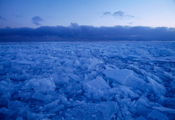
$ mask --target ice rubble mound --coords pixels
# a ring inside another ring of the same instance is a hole
[[[131,43],[126,42],[122,43],[7,43],[1,43],[0,46],[0,102],[0,119],[9,120],[9,119],[24,120],[76,120],[121,120],[125,119],[130,120],[174,120],[175,118],[175,52],[174,43]]]

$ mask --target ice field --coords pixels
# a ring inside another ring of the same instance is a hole
[[[35,43],[0,43],[0,119],[7,120],[175,120],[175,42],[117,42],[77,43],[70,42],[62,43],[51,42]]]

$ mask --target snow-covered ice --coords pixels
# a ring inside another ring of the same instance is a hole
[[[175,42],[113,42],[81,43],[65,42],[56,43],[52,42],[48,43],[34,43],[0,43],[0,119],[9,120],[91,120],[166,120],[175,120]]]

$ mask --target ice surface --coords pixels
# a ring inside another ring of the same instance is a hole
[[[90,99],[99,99],[104,96],[104,91],[110,89],[110,87],[102,77],[98,76],[97,77],[97,78],[91,81],[89,81],[83,84],[84,92],[85,90],[85,95]]]
[[[114,70],[116,69],[112,70],[108,70],[108,69],[104,71],[105,76],[109,79],[113,81],[115,81],[121,84],[125,84],[125,83],[127,79],[132,73],[132,71],[130,70],[125,69],[123,70]]]
[[[33,96],[31,97],[34,98],[45,101],[52,99],[54,96],[50,95],[53,94],[54,91],[56,87],[54,82],[50,79],[45,78],[41,78],[37,79],[34,78],[30,80],[25,84],[26,85],[21,88],[24,90],[29,90],[34,89],[35,92]]]
[[[137,120],[147,120],[143,117],[141,116],[137,118],[135,119]]]
[[[149,113],[148,117],[151,118],[155,120],[168,120],[168,117],[166,116],[162,113],[156,110],[154,110],[150,113]]]
[[[0,43],[0,119],[5,120],[69,120],[73,119],[80,120],[131,120],[145,120],[149,119],[154,120],[169,120],[175,120],[175,73],[175,42],[125,42],[83,43],[68,43]]]
[[[110,87],[102,77],[98,76],[97,77],[97,78],[91,81],[88,81],[87,84],[86,82],[84,86],[91,89],[93,88],[97,89],[101,89],[101,90],[105,89],[109,89]]]
[[[168,108],[164,107],[152,107],[155,109],[165,113],[174,113],[175,115],[175,109]]]
[[[144,81],[135,76],[132,70],[123,69],[121,70],[113,69],[115,70],[108,70],[108,69],[104,71],[104,73],[106,77],[107,78],[113,82],[116,82],[123,85],[135,88],[140,88],[141,85],[144,84]]]
[[[119,89],[122,93],[124,97],[128,97],[132,99],[140,98],[139,97],[139,95],[131,90],[131,89],[126,86],[120,86]]]
[[[165,87],[154,80],[152,78],[148,77],[148,81],[150,82],[150,86],[156,96],[160,96],[165,94],[166,91]]]
[[[149,101],[146,97],[142,96],[137,100],[138,101],[134,104],[133,104],[132,108],[133,106],[132,111],[134,112],[138,112],[136,113],[142,116],[145,117],[151,112]],[[133,109],[134,108],[136,109]]]
[[[115,114],[117,114],[118,110],[117,104],[114,102],[101,102],[103,103],[96,104],[92,103],[88,103],[83,105],[81,105],[77,107],[70,109],[67,110],[65,116],[66,114],[66,119],[71,120],[76,120],[74,119],[81,120],[93,120],[91,119],[96,120],[109,120],[113,118],[114,118]]]

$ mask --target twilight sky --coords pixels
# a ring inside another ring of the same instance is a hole
[[[55,41],[61,40],[63,41],[68,40],[75,41],[73,40],[83,41],[114,40],[118,41],[122,40],[127,41],[175,41],[175,0],[0,0],[0,42],[9,41]]]
[[[72,23],[78,23],[78,25],[86,25],[98,27],[103,26],[110,26],[110,27],[119,25],[124,26],[138,26],[161,27],[175,27],[175,0],[0,0],[0,28],[10,27],[13,28],[28,27],[33,28],[37,28],[41,26],[68,26]]]

